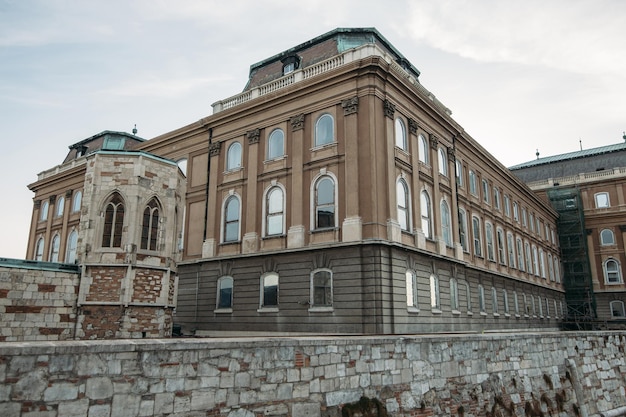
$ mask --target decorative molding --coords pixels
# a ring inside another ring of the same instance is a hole
[[[626,224],[622,225],[619,225],[619,228],[621,232],[626,232]]]
[[[73,190],[69,189],[70,190],[66,190],[65,195],[66,198],[70,198],[72,196],[73,192]]]
[[[295,116],[291,117],[290,122],[292,130],[293,131],[302,130],[304,127],[304,114],[302,113]]]
[[[409,132],[412,134],[417,134],[417,133],[419,126],[416,120],[409,118],[408,121],[409,128]]]
[[[258,143],[260,139],[260,130],[261,129],[257,128],[246,132],[246,136],[248,140],[248,144],[250,145]]]
[[[50,196],[49,200],[51,204],[55,204],[56,200],[56,195],[51,195],[53,196]]]
[[[34,203],[34,209],[40,209],[41,207],[42,201],[40,200],[35,200]]]
[[[439,141],[436,135],[432,134],[429,134],[429,140],[431,148],[437,150],[438,148]]]
[[[453,162],[454,163],[456,161],[455,150],[454,148],[450,147],[448,148],[447,149],[447,153],[449,161]]]
[[[216,143],[212,143],[209,147],[209,155],[212,156],[219,156],[220,154],[222,142],[217,142]]]
[[[359,101],[358,96],[356,96],[349,99],[346,99],[342,101],[342,106],[344,110],[344,115],[347,115],[354,114],[358,113],[358,103]]]
[[[388,100],[386,98],[383,102],[383,107],[385,116],[390,118],[393,119],[395,114],[395,105]]]

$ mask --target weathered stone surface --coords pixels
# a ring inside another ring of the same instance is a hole
[[[321,411],[320,404],[316,403],[294,403],[292,407],[292,415],[302,417],[321,417]]]
[[[93,399],[95,400],[109,398],[113,395],[113,385],[112,381],[108,378],[104,377],[94,377],[86,380],[86,387],[85,394],[89,399]]]

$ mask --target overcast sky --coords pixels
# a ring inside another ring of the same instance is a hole
[[[37,173],[62,163],[70,145],[104,130],[131,131],[136,123],[139,136],[148,139],[211,115],[211,104],[241,92],[246,82],[250,65],[338,27],[376,27],[421,73],[420,82],[452,110],[452,116],[476,140],[508,167],[535,158],[536,148],[543,156],[579,150],[581,141],[584,149],[621,142],[626,125],[626,1],[614,0],[472,0],[385,1],[375,0],[304,0],[214,0],[0,0],[0,138],[2,142],[0,225],[0,257],[24,258],[26,250],[33,196],[26,186],[37,180]]]

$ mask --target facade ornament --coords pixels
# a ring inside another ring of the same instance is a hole
[[[295,116],[291,117],[290,122],[292,130],[293,131],[295,131],[300,130],[304,128],[304,114],[302,113]]]
[[[49,199],[50,203],[51,204],[55,204],[56,202],[56,195],[52,195],[52,197],[51,195]]]
[[[70,198],[72,196],[73,192],[73,190],[69,189],[70,190],[66,190],[65,196],[66,198]]]
[[[395,105],[388,100],[384,100],[383,103],[383,107],[385,116],[390,118],[393,119],[395,114]]]
[[[412,134],[417,134],[417,129],[418,131],[419,126],[416,120],[409,118],[408,121],[409,128],[409,132]]]
[[[358,111],[358,100],[359,102],[358,96],[356,96],[349,99],[344,99],[342,102],[342,106],[344,110],[344,115],[356,114]]]
[[[209,148],[209,155],[212,156],[219,156],[220,154],[222,142],[217,142],[216,143],[212,143]]]
[[[429,134],[429,140],[431,148],[437,150],[439,141],[437,136],[433,134]]]
[[[42,201],[40,200],[35,200],[34,203],[34,208],[36,209],[40,209],[41,207]]]
[[[248,144],[250,145],[258,143],[260,139],[260,130],[261,129],[257,128],[246,132],[246,136],[248,140]]]
[[[622,225],[619,225],[619,228],[621,232],[626,232],[626,224]]]
[[[447,149],[447,153],[449,161],[454,162],[456,161],[455,153],[455,149],[451,147],[450,147],[448,148]]]

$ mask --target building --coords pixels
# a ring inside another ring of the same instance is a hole
[[[556,232],[557,212],[500,163],[450,117],[452,112],[419,83],[419,71],[374,28],[336,29],[251,66],[250,77],[242,93],[213,104],[213,115],[150,140],[134,143],[132,152],[100,151],[78,157],[86,166],[75,174],[76,186],[91,197],[83,200],[76,257],[85,274],[82,279],[90,285],[109,274],[101,266],[151,264],[179,279],[175,319],[186,335],[218,335],[244,332],[386,334],[540,328],[556,328],[564,314],[564,294]],[[47,175],[30,188],[36,192],[28,257],[37,258],[38,236],[44,238],[42,258],[47,256],[53,229],[41,223],[41,208],[63,189],[43,188]],[[163,250],[143,254],[142,214],[149,206],[150,197],[158,200],[158,208],[169,212],[157,230]],[[128,207],[116,233],[109,241],[111,223],[104,214],[116,192]],[[171,180],[166,188],[136,165],[149,163],[170,169],[157,178]],[[111,181],[93,185],[99,175],[91,175],[88,167],[105,161]],[[177,177],[176,162],[187,176]],[[127,287],[133,278],[118,278]],[[121,191],[126,185],[133,189],[126,195]],[[141,183],[152,180],[145,191]]]
[[[625,240],[626,234],[626,134],[623,142],[616,144],[541,158],[511,167],[512,171],[545,201],[549,201],[560,214],[560,241],[566,278],[565,287],[569,309],[568,321],[577,326],[599,325],[614,328],[626,328],[624,269],[626,262]]]

